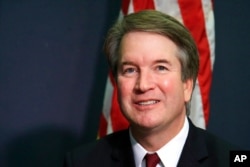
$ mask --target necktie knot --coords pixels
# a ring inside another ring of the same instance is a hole
[[[146,167],[156,167],[156,166],[160,161],[160,159],[158,155],[156,154],[158,153],[155,153],[151,154],[146,154],[145,158],[146,162]]]

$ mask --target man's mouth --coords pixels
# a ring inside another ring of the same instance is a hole
[[[136,103],[139,105],[143,106],[147,105],[151,105],[159,102],[159,100],[150,100],[148,101],[143,101]]]

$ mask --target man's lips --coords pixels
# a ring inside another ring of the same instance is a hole
[[[159,102],[159,100],[139,100],[141,101],[137,101],[134,103],[141,106],[145,106],[155,104]]]

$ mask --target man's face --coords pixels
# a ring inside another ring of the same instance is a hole
[[[184,82],[181,79],[181,66],[179,61],[176,56],[177,54],[177,46],[168,38],[158,34],[143,32],[130,32],[123,37],[121,44],[121,56],[120,63],[118,67],[117,83],[118,89],[118,94],[120,106],[123,113],[130,123],[132,130],[136,127],[142,130],[165,130],[170,128],[179,129],[183,124],[186,112],[185,105],[190,99],[192,91],[192,78]]]

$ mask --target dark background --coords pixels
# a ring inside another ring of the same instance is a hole
[[[0,0],[0,7],[0,167],[51,167],[62,166],[62,160],[65,152],[82,143],[96,139],[100,113],[102,109],[102,104],[108,69],[102,50],[102,44],[107,30],[117,17],[120,9],[120,2],[115,0]],[[225,139],[246,149],[250,149],[250,135],[249,131],[250,123],[249,100],[250,72],[249,68],[250,62],[249,46],[250,42],[250,14],[249,9],[250,1],[244,0],[235,1],[231,0],[217,0],[214,4],[216,29],[216,54],[211,96],[211,112],[208,130],[220,136]]]

